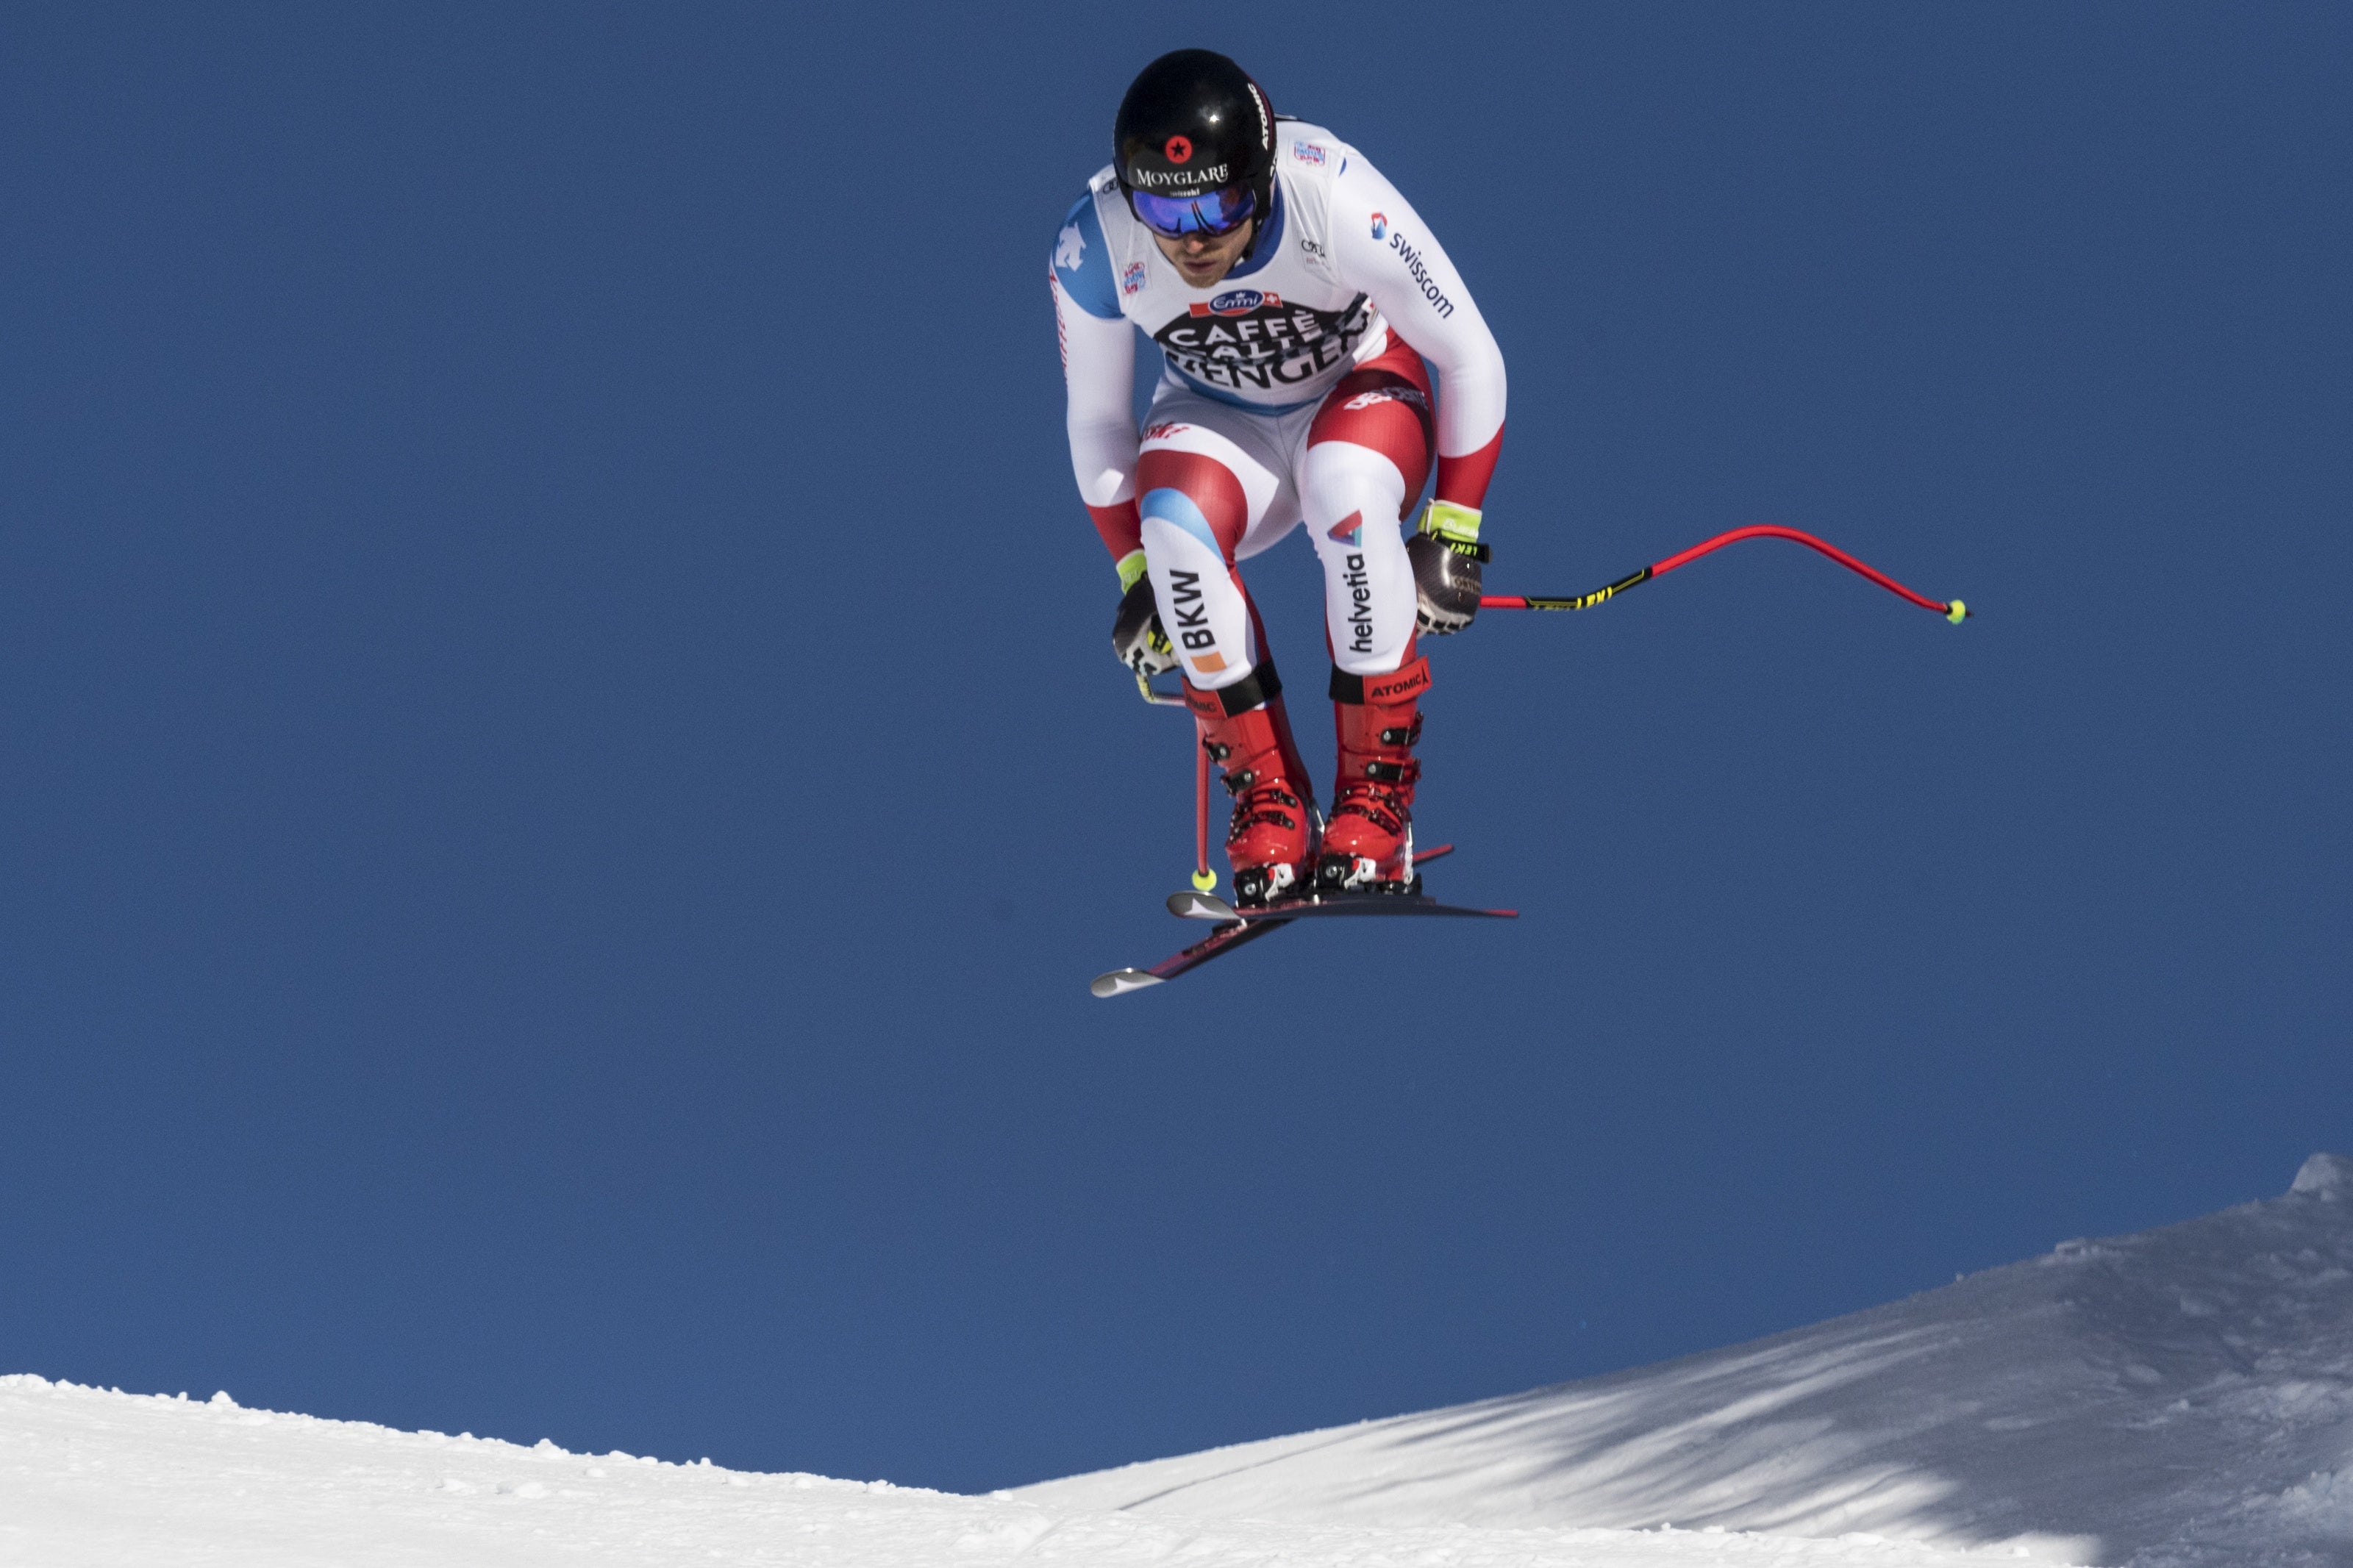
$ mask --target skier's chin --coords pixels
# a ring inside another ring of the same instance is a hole
[[[1204,289],[1216,286],[1230,270],[1236,259],[1234,256],[1211,254],[1195,259],[1178,253],[1169,255],[1169,259],[1185,283],[1194,289]]]
[[[1249,243],[1254,226],[1246,221],[1238,231],[1203,247],[1197,252],[1188,251],[1186,243],[1157,235],[1154,237],[1160,249],[1187,286],[1200,290],[1211,288],[1223,279],[1239,261]]]

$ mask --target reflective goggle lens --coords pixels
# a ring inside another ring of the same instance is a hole
[[[1255,193],[1247,186],[1226,186],[1193,197],[1169,197],[1132,190],[1128,194],[1131,209],[1139,221],[1158,234],[1174,239],[1192,233],[1217,237],[1232,231],[1255,213]]]

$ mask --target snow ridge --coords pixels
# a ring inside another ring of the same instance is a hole
[[[703,1562],[881,1568],[1011,1563],[1315,1568],[1736,1568],[1744,1563],[1933,1568],[2016,1559],[2157,1568],[2353,1565],[2353,1160],[2323,1153],[2306,1162],[2287,1195],[2135,1236],[2061,1243],[2052,1253],[1866,1312],[1658,1366],[1444,1410],[1230,1447],[976,1499],[805,1475],[769,1475],[376,1426],[241,1408],[231,1397],[141,1396],[21,1375],[0,1377],[0,1563],[59,1568],[236,1563],[241,1568],[491,1568]]]
[[[2036,1558],[2162,1568],[2353,1565],[2353,1159],[2315,1154],[2284,1196],[2130,1237],[2063,1242],[2048,1256],[1988,1271],[1896,1303],[1719,1352],[1478,1404],[1250,1444],[1032,1486],[1017,1494],[1043,1503],[1171,1514],[1334,1523],[1724,1527],[1815,1538],[1856,1531],[1955,1546],[2002,1545]]]
[[[2353,1194],[2353,1159],[2328,1153],[2315,1153],[2299,1171],[2291,1188],[2291,1194],[2316,1195],[2327,1201],[2337,1201],[2340,1194]]]
[[[1961,1568],[1984,1559],[1862,1535],[1837,1542],[1799,1542],[1732,1532],[1371,1528],[1176,1521],[1050,1508],[1008,1497],[975,1498],[805,1475],[761,1475],[630,1456],[572,1454],[545,1440],[533,1446],[241,1409],[223,1393],[206,1402],[121,1394],[21,1375],[0,1377],[0,1563],[35,1568],[670,1568],[687,1563],[837,1568],[935,1568],[1019,1563],[1087,1568],[1377,1568],[1426,1563],[1456,1568]]]

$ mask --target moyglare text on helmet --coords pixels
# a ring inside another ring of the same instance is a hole
[[[1131,164],[1127,182],[1132,187],[1147,189],[1155,186],[1214,187],[1229,183],[1229,165],[1222,164],[1173,172],[1149,170],[1138,164]]]

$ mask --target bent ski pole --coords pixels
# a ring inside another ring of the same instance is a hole
[[[1196,793],[1196,866],[1191,878],[1193,887],[1199,892],[1208,893],[1215,889],[1219,879],[1208,865],[1208,847],[1210,756],[1206,745],[1197,744]]]
[[[1185,700],[1181,694],[1167,693],[1155,689],[1152,685],[1149,677],[1139,669],[1134,676],[1141,698],[1149,705],[1184,707]]]
[[[1618,595],[1732,543],[1753,538],[1782,538],[1804,544],[1911,603],[1936,612],[1957,626],[1973,613],[1957,598],[1947,603],[1932,600],[1815,536],[1796,529],[1768,523],[1731,530],[1594,591],[1573,597],[1549,597],[1527,595],[1486,595],[1480,600],[1481,609],[1579,610],[1599,605]]]
[[[1196,745],[1196,858],[1191,878],[1192,886],[1203,894],[1214,891],[1219,879],[1208,864],[1208,829],[1210,807],[1210,759],[1206,748]],[[1148,676],[1140,670],[1135,672],[1136,686],[1144,701],[1154,706],[1186,708],[1186,699],[1180,694],[1164,692],[1154,688]]]

